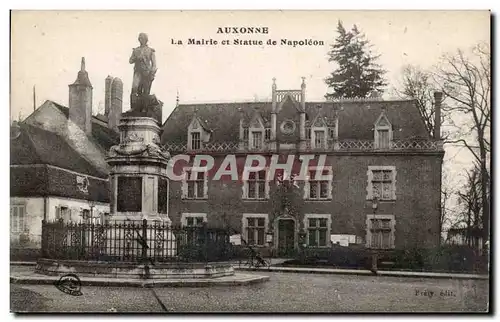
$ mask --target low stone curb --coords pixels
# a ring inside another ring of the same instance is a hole
[[[379,271],[375,274],[369,270],[336,269],[303,268],[273,267],[265,268],[261,267],[257,268],[243,267],[234,267],[235,270],[244,271],[276,272],[291,273],[321,274],[355,275],[382,276],[418,278],[430,278],[453,279],[489,280],[489,275],[471,274],[438,273],[426,272],[415,272],[393,271]]]
[[[92,278],[89,277],[81,278],[81,286],[97,286],[120,287],[144,287],[148,288],[155,287],[199,287],[222,286],[238,286],[247,285],[264,282],[269,280],[269,276],[258,276],[237,274],[233,277],[224,279],[220,278],[210,279],[200,279],[172,280],[160,279],[156,280],[114,279]],[[17,284],[52,285],[60,278],[57,276],[36,276],[31,275],[27,276],[10,276],[10,283]]]
[[[36,262],[28,261],[11,261],[10,264],[12,266],[36,266],[37,264]]]

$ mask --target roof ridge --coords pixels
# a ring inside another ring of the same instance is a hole
[[[398,98],[381,99],[373,98],[343,98],[345,99],[325,100],[321,101],[317,100],[306,101],[305,104],[309,104],[342,103],[355,103],[364,102],[368,103],[375,102],[381,103],[388,102],[410,102],[416,100],[413,98],[404,99]],[[181,107],[201,105],[224,105],[247,104],[265,104],[272,103],[272,101],[249,101],[242,100],[238,101],[216,101],[194,102],[187,102],[181,103],[176,107]]]
[[[63,105],[56,102],[52,100],[46,100],[48,101],[55,105],[56,105],[57,108],[67,110],[69,114],[69,107]],[[104,115],[105,117],[105,114],[102,114],[98,113],[97,115],[93,115],[92,113],[92,118],[93,120],[97,120],[101,122],[104,122],[96,116],[100,115]]]

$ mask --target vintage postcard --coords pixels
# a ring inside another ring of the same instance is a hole
[[[387,312],[424,313],[490,312],[491,40],[489,11],[11,11],[10,198],[10,312],[64,312],[167,313],[178,312],[273,313],[370,313]]]

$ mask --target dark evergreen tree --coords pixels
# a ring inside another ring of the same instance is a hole
[[[376,63],[380,55],[374,55],[370,50],[371,45],[355,24],[350,31],[347,32],[340,20],[337,27],[338,36],[333,44],[329,53],[329,62],[335,62],[338,66],[325,81],[328,87],[334,91],[325,95],[326,98],[360,98],[367,97],[374,91],[381,92],[387,84],[383,76],[386,72],[380,65]]]

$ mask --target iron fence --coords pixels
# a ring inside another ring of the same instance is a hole
[[[225,229],[209,228],[204,225],[193,227],[174,227],[161,222],[135,221],[116,221],[104,224],[64,222],[60,220],[55,222],[48,222],[44,220],[42,224],[42,245],[41,249],[43,258],[55,259],[101,261],[132,262],[167,262],[171,261],[198,262],[223,261],[230,259],[230,249],[229,232]]]

